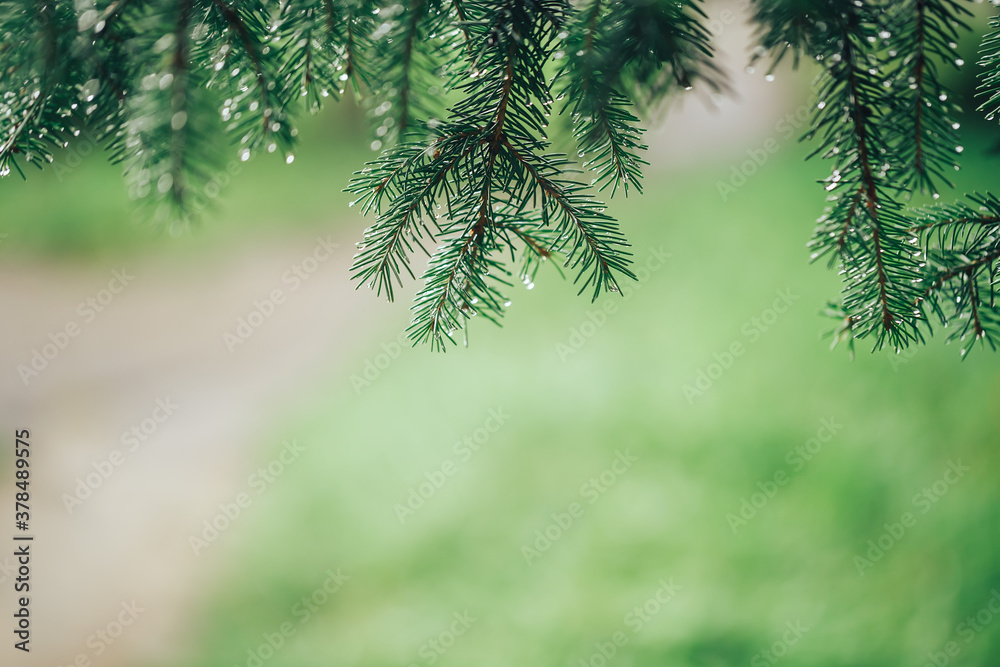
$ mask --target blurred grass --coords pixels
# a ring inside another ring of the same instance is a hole
[[[308,450],[203,557],[226,570],[193,622],[200,631],[185,666],[248,665],[248,653],[289,620],[296,634],[265,663],[270,667],[430,665],[425,643],[449,627],[453,613],[467,610],[479,620],[434,665],[577,666],[619,630],[629,638],[611,662],[619,666],[772,664],[758,653],[781,639],[786,623],[799,621],[810,630],[780,661],[788,665],[923,665],[950,640],[962,648],[954,664],[994,665],[1000,657],[1000,621],[965,641],[955,627],[983,607],[1000,583],[1000,492],[997,487],[1000,385],[995,356],[977,351],[964,364],[941,337],[899,364],[862,346],[854,363],[816,336],[829,324],[816,313],[840,289],[835,272],[807,264],[803,245],[822,206],[821,164],[802,165],[802,148],[788,144],[725,203],[715,182],[728,177],[730,164],[651,173],[644,196],[614,203],[641,260],[660,246],[673,257],[563,363],[557,349],[594,309],[551,271],[531,292],[519,286],[503,331],[476,321],[470,348],[443,355],[408,349],[358,393],[349,376],[333,377],[260,440],[259,464],[275,457],[280,440],[294,436]],[[393,507],[449,459],[457,464],[456,474],[401,526]],[[778,469],[790,473],[790,481],[734,536],[726,519]],[[520,550],[575,500],[585,513],[530,567]],[[917,523],[861,577],[853,560],[908,510]],[[973,136],[965,155],[962,188],[984,189],[996,168],[984,138]],[[688,402],[682,389],[736,340],[748,350],[702,395]],[[484,424],[488,409],[502,407],[511,418],[468,463],[460,460],[452,446]],[[581,495],[581,484],[610,466],[616,451],[628,451],[639,460],[591,506]],[[293,612],[295,603],[321,585],[329,567],[352,578],[304,624]],[[626,614],[655,594],[663,578],[683,588],[638,634],[625,625]],[[844,426],[799,473],[785,461],[786,452],[815,436],[824,417]],[[912,499],[958,460],[972,469],[923,515]],[[799,300],[754,343],[740,331],[789,287]],[[399,334],[389,327],[349,354],[358,377]]]
[[[240,164],[235,149],[223,149],[216,173],[226,185],[190,227],[173,234],[162,225],[153,224],[153,206],[137,206],[129,201],[119,165],[110,164],[102,149],[88,153],[78,167],[73,149],[56,153],[53,158],[63,169],[26,169],[26,181],[15,175],[0,181],[0,201],[8,213],[0,221],[0,233],[9,233],[9,242],[0,248],[5,253],[90,260],[97,257],[120,256],[138,252],[189,251],[193,248],[209,250],[221,248],[240,235],[272,232],[293,233],[298,229],[320,226],[328,229],[330,222],[357,222],[357,218],[347,216],[347,196],[340,192],[348,183],[352,173],[374,154],[367,148],[358,109],[348,102],[326,110],[321,116],[304,118],[299,143],[300,147],[323,146],[323,150],[300,149],[293,164],[286,164],[280,155],[267,155]],[[232,160],[239,171],[233,178],[226,178],[226,165]],[[197,192],[204,192],[205,184],[193,184]]]

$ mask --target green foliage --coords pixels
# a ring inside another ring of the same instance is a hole
[[[372,148],[382,151],[348,185],[364,212],[375,216],[355,258],[353,277],[391,300],[405,275],[415,279],[414,253],[430,257],[415,301],[411,338],[442,350],[477,315],[499,323],[515,283],[531,285],[542,263],[566,267],[593,300],[631,277],[628,242],[595,193],[641,192],[644,147],[639,118],[672,94],[697,86],[725,92],[726,77],[714,62],[706,16],[699,0],[583,0],[418,0],[401,4],[358,0],[119,0],[31,2],[20,0],[0,7],[0,119],[0,175],[52,160],[52,152],[83,132],[100,139],[123,168],[131,197],[155,203],[157,221],[186,220],[200,207],[191,186],[209,180],[221,164],[219,146],[226,139],[241,160],[270,152],[292,162],[297,112],[320,110],[326,97],[339,98],[349,84],[373,118]],[[828,310],[842,321],[834,340],[871,339],[875,348],[903,349],[933,333],[932,324],[956,322],[955,335],[994,344],[997,314],[992,296],[997,259],[992,225],[968,223],[970,207],[992,207],[991,194],[961,204],[912,212],[904,204],[914,192],[937,196],[958,164],[958,106],[940,77],[942,67],[962,65],[955,49],[970,13],[964,0],[857,1],[753,0],[751,7],[759,45],[751,58],[817,62],[817,102],[806,138],[832,169],[824,184],[829,202],[809,244],[813,259],[826,258],[844,276],[843,298]],[[993,118],[1000,98],[1000,29],[984,40],[984,110]],[[580,160],[552,150],[549,126],[557,118],[570,124]]]
[[[879,40],[879,15],[872,6],[848,3],[824,16],[813,39],[817,53],[809,54],[824,62],[824,72],[816,86],[818,101],[807,137],[820,143],[815,152],[833,163],[832,175],[826,179],[825,189],[831,193],[829,209],[819,220],[811,245],[814,259],[830,254],[832,262],[840,262],[845,281],[844,306],[860,338],[874,333],[879,347],[885,342],[897,349],[919,338],[918,316],[913,307],[918,294],[916,265],[907,231],[908,221],[893,198],[900,184],[889,176],[892,149],[886,130],[894,112],[892,88],[882,85],[887,75],[867,45]]]
[[[591,287],[595,300],[602,288],[618,292],[615,272],[629,277],[627,244],[601,203],[586,192],[586,186],[568,177],[574,166],[565,156],[548,152],[546,130],[554,101],[543,66],[552,55],[566,7],[561,1],[518,4],[465,3],[464,33],[470,48],[458,51],[466,61],[455,87],[461,98],[442,121],[428,121],[424,135],[399,144],[363,170],[351,185],[366,209],[378,214],[355,261],[355,277],[393,298],[392,283],[404,266],[410,272],[408,252],[430,240],[440,243],[423,277],[426,285],[417,295],[411,335],[417,341],[429,341],[439,350],[468,319],[480,313],[494,322],[501,318],[508,300],[503,290],[511,285],[514,274],[501,259],[521,253],[524,267],[518,278],[530,284],[534,257],[543,260],[560,253],[582,281],[581,292]]]
[[[85,94],[82,63],[66,57],[74,45],[76,16],[71,6],[65,3],[39,3],[37,10],[26,16],[20,14],[21,7],[14,3],[0,4],[0,52],[4,65],[0,70],[2,97],[0,104],[0,118],[4,118],[0,140],[0,175],[8,176],[12,168],[23,174],[18,158],[39,167],[52,160],[51,150],[63,146],[73,134],[80,115],[75,87]]]
[[[927,192],[938,198],[938,184],[951,185],[944,171],[958,168],[957,106],[940,78],[939,65],[962,65],[956,50],[960,32],[970,28],[962,19],[971,13],[956,0],[910,0],[894,3],[877,1],[850,3],[757,0],[755,16],[762,47],[777,62],[791,49],[797,62],[802,54],[819,62],[823,69],[816,85],[817,100],[810,129],[803,138],[817,142],[815,153],[832,162],[832,173],[824,182],[830,204],[818,221],[810,246],[813,260],[828,256],[830,264],[838,266],[844,281],[843,302],[830,307],[827,313],[843,322],[833,340],[873,337],[876,350],[887,346],[897,351],[924,340],[933,316],[944,326],[954,320],[959,326],[948,340],[969,336],[994,344],[989,323],[997,318],[991,284],[996,257],[991,255],[990,234],[969,235],[965,206],[947,207],[916,215],[933,218],[934,235],[927,225],[919,226],[901,203],[915,192]],[[972,261],[962,250],[974,250]]]
[[[977,195],[968,196],[968,201],[918,211],[917,217],[921,224],[916,228],[922,237],[926,261],[921,282],[921,304],[935,316],[943,327],[952,322],[957,325],[948,338],[962,342],[962,356],[968,353],[974,340],[982,340],[995,350],[1000,338],[1000,311],[996,308],[997,261],[1000,257],[1000,201],[993,195]]]

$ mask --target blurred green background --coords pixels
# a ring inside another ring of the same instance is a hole
[[[588,319],[605,301],[590,304],[554,271],[543,271],[531,291],[517,284],[503,329],[473,321],[469,345],[443,355],[395,346],[406,319],[407,298],[388,306],[371,295],[370,316],[342,322],[361,334],[339,351],[343,372],[289,387],[294,406],[256,417],[268,425],[245,443],[247,464],[231,475],[241,489],[248,473],[275,460],[288,438],[305,448],[197,562],[218,574],[188,593],[180,658],[135,650],[127,663],[157,667],[466,665],[542,667],[792,665],[1000,665],[1000,612],[1000,538],[1000,381],[995,354],[976,349],[964,363],[940,335],[911,355],[870,354],[864,341],[854,362],[819,336],[837,324],[818,313],[840,291],[836,272],[807,262],[806,241],[823,206],[822,163],[802,161],[809,148],[779,137],[781,149],[723,202],[717,185],[770,135],[776,119],[802,105],[806,86],[799,85],[764,129],[712,160],[671,160],[668,145],[653,148],[645,194],[612,203],[641,263],[659,249],[671,256],[605,318]],[[61,179],[50,171],[0,183],[5,239],[0,251],[10,261],[48,265],[156,261],[224,258],[236,239],[331,234],[348,250],[365,226],[340,189],[368,155],[360,113],[346,106],[306,122],[294,164],[262,159],[247,164],[200,226],[177,237],[153,230],[126,200],[118,169],[96,156]],[[995,188],[997,130],[967,119],[959,192]],[[428,498],[401,522],[399,506],[422,489]],[[736,341],[746,350],[723,369],[711,368]],[[785,313],[769,314],[779,291],[798,297]],[[702,372],[716,376],[700,395],[684,394]],[[320,593],[330,571],[348,576],[334,593]],[[184,541],[195,526],[186,524],[168,537]],[[202,507],[207,519],[232,493]],[[795,448],[811,448],[811,460],[796,463]],[[627,453],[635,462],[613,468],[615,457]],[[524,547],[540,550],[527,563]],[[571,503],[580,507],[567,526]]]

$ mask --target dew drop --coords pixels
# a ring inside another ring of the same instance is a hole
[[[286,160],[286,164],[291,164],[294,160],[295,159],[293,154],[289,153],[286,157],[285,162]]]
[[[158,191],[162,194],[169,191],[173,184],[173,178],[171,174],[167,173],[164,174],[158,179],[157,186]]]
[[[97,21],[99,15],[96,10],[91,9],[86,11],[81,14],[78,20],[78,28],[81,32],[90,29]]]
[[[179,111],[172,115],[171,122],[171,126],[172,130],[177,131],[181,129],[186,125],[187,119],[187,113],[184,111]]]

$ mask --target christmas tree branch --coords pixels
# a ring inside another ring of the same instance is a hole
[[[922,237],[925,258],[922,283],[927,286],[917,304],[932,311],[943,326],[952,321],[960,324],[948,339],[963,341],[971,333],[971,341],[961,349],[964,357],[971,348],[971,343],[980,340],[995,348],[1000,329],[1000,310],[996,309],[995,292],[997,263],[1000,259],[1000,201],[994,195],[970,195],[969,202],[923,209],[916,213],[921,223],[914,228]]]
[[[813,260],[832,252],[844,267],[845,283],[844,307],[859,337],[875,334],[877,349],[886,343],[897,349],[920,338],[913,283],[919,276],[908,244],[907,223],[885,186],[889,147],[883,136],[886,126],[886,107],[891,108],[886,90],[872,62],[861,62],[864,44],[870,44],[877,26],[875,19],[864,7],[847,8],[831,24],[833,30],[828,38],[829,49],[820,55],[827,66],[819,92],[820,99],[808,137],[821,137],[821,145],[814,152],[834,161],[835,167],[825,186],[831,192],[847,187],[849,195],[836,196],[828,214],[821,218],[812,242]]]
[[[595,184],[602,190],[611,185],[612,197],[620,186],[627,195],[630,183],[641,193],[641,165],[648,164],[636,154],[647,147],[640,142],[641,132],[637,127],[638,119],[628,111],[631,102],[614,87],[614,72],[608,71],[613,67],[608,55],[611,47],[598,38],[598,26],[606,27],[607,19],[599,21],[606,13],[602,0],[594,0],[567,29],[568,34],[565,49],[572,73],[565,77],[568,83],[561,96],[568,98],[575,138],[582,153],[591,159],[586,165],[597,174]]]
[[[955,0],[910,0],[898,5],[888,21],[892,48],[899,63],[899,70],[894,83],[899,103],[891,116],[898,123],[892,130],[903,173],[903,185],[906,189],[938,194],[935,180],[952,187],[944,168],[957,169],[956,150],[960,151],[957,132],[959,126],[954,117],[961,111],[951,99],[952,95],[942,83],[936,65],[943,61],[957,66],[962,63],[956,50],[960,30],[970,29],[959,17],[972,14]]]

